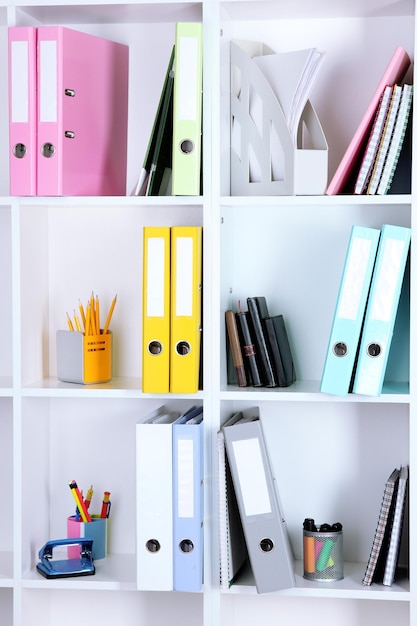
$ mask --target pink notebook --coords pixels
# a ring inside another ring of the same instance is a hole
[[[362,156],[362,151],[365,147],[372,124],[379,105],[380,99],[384,90],[387,85],[393,85],[402,81],[411,62],[407,52],[399,45],[395,51],[384,73],[361,121],[339,165],[326,191],[326,195],[336,195],[343,192],[345,186],[348,181],[354,167],[357,162]]]

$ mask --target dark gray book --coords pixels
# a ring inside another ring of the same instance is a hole
[[[264,323],[267,337],[267,341],[269,346],[273,365],[279,387],[286,387],[292,384],[296,379],[296,377],[291,350],[287,334],[284,320],[282,315],[278,315],[265,318]]]
[[[261,378],[258,360],[258,356],[256,352],[256,348],[250,327],[248,321],[248,313],[240,311],[236,313],[236,319],[243,355],[250,372],[251,386],[258,387],[263,385]]]
[[[265,297],[247,297],[248,308],[256,351],[259,357],[259,365],[262,381],[266,387],[277,387],[277,382],[266,337],[266,331],[264,325],[264,320],[269,317],[269,314]]]

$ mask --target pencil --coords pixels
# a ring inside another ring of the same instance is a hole
[[[71,319],[67,311],[67,320],[68,326],[70,331],[74,331],[74,327],[72,323]]]
[[[112,302],[108,313],[103,331],[103,334],[106,334],[108,331],[108,329],[116,303],[117,298],[117,294],[116,294]]]

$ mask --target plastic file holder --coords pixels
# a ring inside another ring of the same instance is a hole
[[[79,332],[73,331],[58,330],[56,335],[57,345],[57,376],[60,381],[85,384],[101,383],[110,381],[112,377],[112,334],[109,330],[106,334],[94,335],[85,335]]]
[[[241,46],[245,44],[231,42],[231,75],[239,78],[237,87],[232,85],[231,96],[231,122],[232,126],[231,165],[231,194],[236,196],[243,195],[322,195],[326,190],[328,175],[328,146],[319,120],[311,103],[307,101],[299,123],[296,146],[292,141],[285,116],[275,94],[263,72]],[[262,108],[262,133],[258,128],[251,113],[254,94],[258,95]],[[271,156],[278,142],[281,154],[282,165],[278,174],[273,174],[273,166]],[[256,181],[250,179],[251,159],[255,161],[259,174]]]

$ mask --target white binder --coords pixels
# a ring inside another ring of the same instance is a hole
[[[173,531],[172,468],[173,422],[179,417],[179,413],[168,411],[165,406],[161,406],[136,425],[136,475],[137,529],[137,589],[143,590],[173,591]]]

